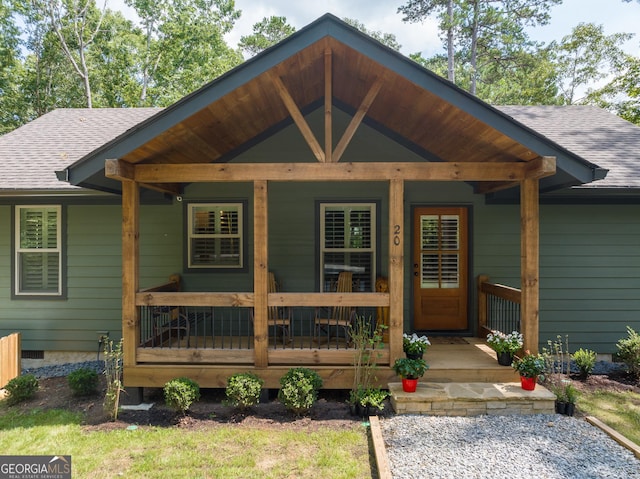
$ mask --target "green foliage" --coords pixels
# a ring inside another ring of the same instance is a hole
[[[415,354],[420,355],[425,353],[427,348],[431,344],[426,336],[422,336],[418,337],[416,333],[409,335],[405,333],[403,336],[403,351],[408,354]]]
[[[6,401],[8,405],[14,405],[32,398],[35,394],[38,388],[38,382],[36,378],[33,374],[26,374],[28,375],[19,376],[10,380],[5,387],[5,389],[8,394]]]
[[[67,377],[68,384],[74,395],[79,396],[87,396],[95,393],[98,385],[98,374],[93,370],[86,368],[81,368],[70,373]]]
[[[123,341],[121,339],[114,348],[113,341],[105,341],[104,346],[104,362],[105,368],[104,373],[106,377],[106,392],[103,407],[105,412],[111,419],[115,421],[118,415],[120,394],[122,390],[122,377]]]
[[[246,409],[259,403],[260,395],[264,381],[252,373],[237,373],[228,378],[227,383],[226,391],[225,391],[228,403],[232,406],[242,410]]]
[[[640,335],[629,326],[627,328],[628,334],[627,338],[623,338],[618,341],[616,345],[619,357],[626,365],[629,373],[636,379],[640,379]]]
[[[620,46],[633,36],[627,33],[618,33],[610,35],[605,35],[603,26],[590,23],[580,23],[572,30],[571,34],[563,37],[561,41],[553,46],[556,66],[559,77],[558,85],[561,89],[563,99],[565,104],[571,104],[580,103],[582,99],[577,97],[579,91],[591,86],[610,75],[611,71],[625,56]]]
[[[381,411],[384,409],[384,401],[389,395],[388,391],[377,388],[370,388],[359,391],[358,403],[362,406],[365,407],[375,408]]]
[[[378,41],[384,45],[394,50],[399,51],[401,47],[397,40],[396,36],[393,34],[380,31],[370,30],[362,23],[355,19],[345,18],[341,19],[346,23],[350,25]]]
[[[532,378],[537,377],[542,377],[546,369],[546,365],[545,358],[539,354],[532,354],[527,351],[522,357],[515,357],[512,366],[521,376]]]
[[[580,348],[572,354],[572,358],[576,364],[580,372],[581,378],[586,378],[593,371],[596,362],[597,356],[596,352],[591,350],[587,350]]]
[[[191,405],[200,398],[200,389],[198,384],[194,381],[185,377],[181,377],[172,380],[166,383],[163,389],[165,402],[168,406],[181,413],[184,414],[188,411]]]
[[[570,383],[565,386],[564,392],[564,396],[567,403],[575,404],[577,400],[578,396],[578,390]]]
[[[424,359],[418,359],[400,358],[395,361],[394,366],[392,366],[397,375],[404,379],[417,379],[424,375],[424,374],[429,367]]]
[[[281,41],[295,32],[295,28],[287,23],[286,17],[282,16],[273,16],[269,17],[264,17],[260,22],[253,24],[253,34],[240,37],[240,42],[238,46],[249,55],[253,56]]]
[[[317,399],[318,391],[322,386],[322,380],[316,372],[307,368],[291,368],[280,380],[281,387],[278,393],[278,400],[289,410],[298,415],[306,413],[313,405]]]
[[[377,361],[381,356],[383,333],[386,326],[382,325],[378,325],[375,330],[371,331],[371,326],[372,320],[370,316],[368,320],[363,316],[356,316],[354,322],[350,325],[349,332],[349,338],[354,347],[354,379],[351,391],[351,397],[355,397],[358,390],[366,390],[371,387],[372,381],[376,381],[375,372],[377,369]],[[356,402],[349,401],[353,404]]]
[[[548,347],[542,349],[542,356],[545,362],[545,372],[549,375],[555,375],[568,376],[570,372],[570,364],[571,356],[569,352],[569,340],[566,334],[564,338],[558,334],[555,341],[548,340],[547,343]]]
[[[493,350],[499,353],[506,352],[514,355],[523,345],[523,335],[517,331],[514,331],[508,334],[503,333],[495,330],[487,335],[487,343]]]

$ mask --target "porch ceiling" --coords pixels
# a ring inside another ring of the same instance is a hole
[[[325,55],[331,54],[332,104],[350,113],[357,112],[374,83],[381,79],[381,88],[367,112],[364,121],[382,133],[398,139],[428,160],[451,162],[526,162],[545,156],[557,157],[557,174],[544,180],[546,189],[593,181],[596,166],[585,161],[418,65],[357,31],[331,15],[327,15],[280,43],[142,123],[68,168],[69,181],[73,184],[114,191],[119,191],[119,182],[104,177],[104,160],[119,159],[132,164],[183,164],[225,162],[291,122],[291,115],[274,83],[273,77],[279,77],[296,106],[304,113],[323,105],[325,94]],[[342,132],[333,132],[334,148]],[[324,136],[319,136],[318,143],[324,143]]]

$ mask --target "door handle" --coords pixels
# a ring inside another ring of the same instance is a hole
[[[419,274],[416,270],[416,272],[414,272],[414,276],[419,276]]]
[[[416,263],[414,263],[414,269],[418,269],[418,266],[420,266]]]

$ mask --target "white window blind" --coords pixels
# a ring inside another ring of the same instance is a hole
[[[190,204],[188,211],[189,232],[188,245],[189,268],[239,268],[243,267],[242,248],[242,203],[230,203],[228,204]]]
[[[16,206],[15,273],[15,295],[62,295],[61,274],[61,206]]]
[[[321,263],[320,267],[322,291],[333,291],[340,271],[352,271],[354,283],[353,287],[355,291],[372,291],[375,275],[375,204],[321,204]]]
[[[424,215],[420,217],[421,227],[421,282],[422,288],[458,288],[460,283],[460,227],[458,215]]]

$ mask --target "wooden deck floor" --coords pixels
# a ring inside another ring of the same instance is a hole
[[[176,374],[199,377],[203,386],[214,387],[218,384],[224,384],[227,377],[235,372],[253,370],[252,341],[245,337],[241,347],[227,339],[219,338],[213,343],[209,340],[204,350],[204,339],[191,337],[189,349],[184,338],[178,343],[175,339],[171,348],[147,348],[140,358],[151,358],[148,363],[142,362],[136,367],[137,371],[133,376],[158,377],[153,382],[164,383]],[[520,381],[512,368],[498,365],[495,354],[481,338],[440,338],[434,337],[425,357],[430,367],[422,380],[432,382],[473,382],[504,383]],[[269,343],[269,366],[260,369],[260,373],[271,387],[277,387],[279,378],[291,367],[304,366],[317,370],[325,380],[325,387],[342,389],[352,387],[352,372],[350,366],[351,354],[344,340],[333,343],[313,343],[310,337],[303,337],[284,344],[280,341]],[[389,383],[398,382],[398,376],[381,360],[376,375],[380,386],[386,388]],[[388,359],[388,348],[381,355]],[[243,361],[234,361],[235,356]]]

